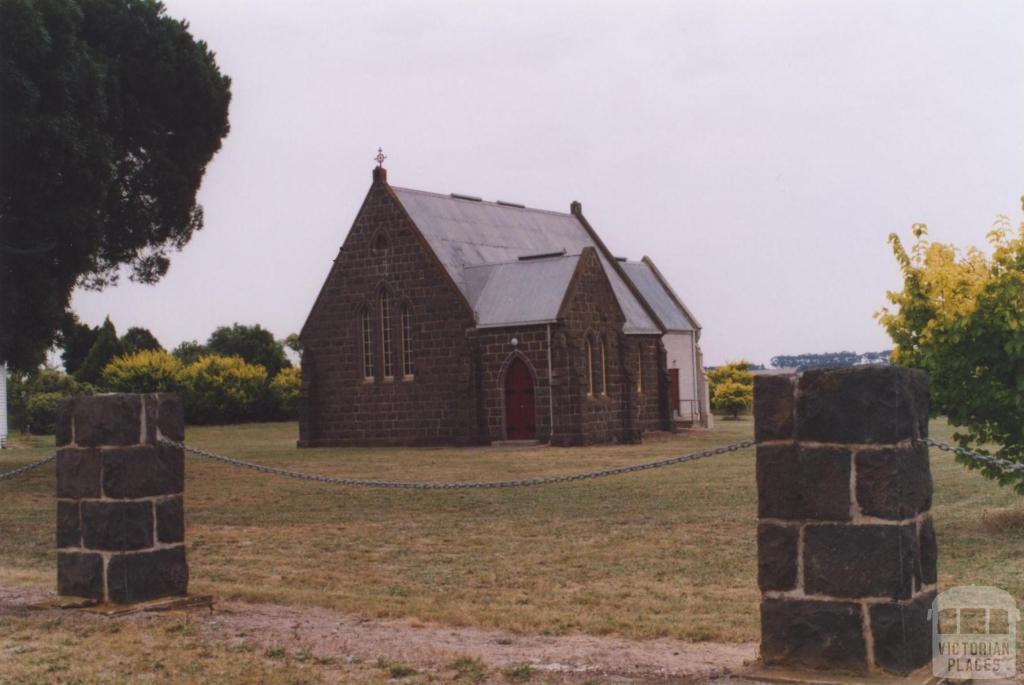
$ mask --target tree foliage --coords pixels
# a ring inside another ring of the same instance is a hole
[[[130,327],[121,338],[122,347],[124,348],[125,353],[132,353],[142,351],[164,351],[164,349],[157,339],[148,329],[140,327]]]
[[[1024,463],[1024,221],[1016,229],[1007,217],[1000,217],[988,235],[991,255],[973,247],[961,251],[952,245],[929,241],[925,224],[913,226],[914,244],[908,252],[895,234],[889,237],[904,278],[902,291],[886,293],[894,308],[885,308],[877,315],[896,345],[892,358],[898,363],[926,370],[931,376],[932,412],[945,414],[956,429],[955,440],[963,447],[979,451],[995,444],[995,454],[1004,459]],[[989,466],[982,467],[960,460],[1003,484],[1012,484],[1024,495],[1024,476]]]
[[[61,350],[61,357],[65,372],[72,375],[81,367],[100,332],[100,328],[81,323],[73,312],[68,312],[63,321],[60,334],[58,338],[58,345]]]
[[[712,408],[716,411],[723,413],[732,418],[738,418],[739,413],[747,410],[751,407],[753,400],[753,377],[750,371],[752,364],[744,360],[729,363],[711,370],[707,374]]]
[[[194,423],[229,423],[253,416],[265,396],[267,373],[264,367],[247,363],[240,357],[226,357],[211,355],[203,357],[183,370],[179,375],[187,421]]]
[[[58,335],[75,285],[99,289],[117,281],[121,265],[128,265],[133,281],[156,282],[169,268],[169,252],[182,248],[203,225],[202,209],[194,201],[206,167],[228,132],[229,78],[221,74],[208,45],[191,37],[187,23],[167,17],[163,5],[153,0],[0,0],[0,101],[4,102],[0,125],[0,234],[0,358],[23,370],[36,368]]]
[[[171,353],[175,357],[184,365],[188,365],[193,363],[203,356],[209,353],[205,346],[197,341],[193,340],[189,341],[184,341],[174,348]]]
[[[282,343],[275,340],[273,334],[258,324],[249,326],[236,323],[231,326],[223,326],[216,329],[207,341],[206,348],[209,353],[225,356],[238,356],[250,364],[260,365],[265,368],[269,377],[274,377],[281,369],[290,367],[291,363],[286,357]]]
[[[174,392],[179,390],[181,373],[184,367],[178,359],[162,350],[144,350],[115,358],[104,368],[102,375],[102,386],[110,391],[131,393]]]
[[[96,385],[100,384],[103,370],[114,358],[123,354],[124,350],[113,324],[108,317],[100,328],[99,332],[82,365],[75,373],[75,378],[79,381]]]

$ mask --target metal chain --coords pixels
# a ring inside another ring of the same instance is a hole
[[[0,481],[12,479],[23,473],[27,472],[40,467],[53,461],[57,458],[55,454],[37,461],[4,473],[0,473]]]
[[[626,466],[622,466],[570,475],[563,475],[517,480],[481,482],[403,482],[330,477],[262,465],[235,459],[162,438],[162,442],[211,460],[264,473],[309,481],[348,486],[376,488],[434,490],[489,489],[534,486],[591,479],[636,472],[692,461],[738,451],[756,445],[752,439],[724,447],[715,448],[661,460]]]
[[[1024,463],[1018,463],[995,457],[990,455],[969,450],[965,448],[951,445],[930,438],[926,438],[921,442],[945,452],[951,452],[976,462],[980,462],[987,465],[997,467],[1005,471],[1018,472],[1024,475]]]

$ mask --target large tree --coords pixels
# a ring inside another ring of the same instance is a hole
[[[188,23],[167,17],[163,5],[152,0],[0,0],[0,100],[3,104],[0,133],[0,353],[0,358],[21,369],[35,368],[56,339],[75,285],[98,289],[116,282],[123,265],[133,280],[152,284],[167,272],[170,251],[181,249],[203,225],[203,213],[195,198],[207,165],[227,134],[230,79],[221,73],[207,44],[190,36]]]
[[[932,411],[945,414],[957,430],[954,437],[961,447],[984,451],[988,449],[1004,460],[1024,462],[1024,222],[1015,227],[1008,218],[1002,216],[988,235],[991,248],[990,255],[973,247],[963,252],[948,244],[928,241],[926,226],[919,224],[912,229],[916,242],[908,252],[895,234],[889,237],[903,274],[903,290],[887,293],[894,309],[884,308],[878,317],[896,344],[892,359],[897,363],[920,368],[931,374]],[[962,462],[1005,484],[1012,484],[1024,495],[1024,476],[1019,472],[994,466],[982,466],[961,457]]]
[[[206,344],[206,350],[211,353],[224,356],[238,356],[250,364],[263,366],[266,370],[269,378],[273,378],[281,369],[291,367],[291,363],[285,355],[283,344],[275,339],[272,333],[257,324],[250,326],[236,323],[231,326],[218,327],[211,335]]]

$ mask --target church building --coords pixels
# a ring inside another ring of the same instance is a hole
[[[303,347],[299,446],[479,444],[510,440],[536,440],[562,445],[639,441],[645,431],[674,431],[676,424],[703,425],[708,415],[698,345],[699,325],[648,258],[634,263],[614,257],[584,217],[578,201],[565,213],[534,209],[515,203],[390,186],[385,168],[373,170],[373,182],[300,334]]]

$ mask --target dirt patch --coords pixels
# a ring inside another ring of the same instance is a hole
[[[488,669],[502,670],[526,664],[538,671],[568,676],[571,681],[586,677],[612,678],[618,682],[706,681],[740,669],[755,656],[755,644],[690,643],[667,639],[640,641],[583,635],[548,636],[515,634],[503,631],[461,627],[456,628],[394,620],[367,619],[327,609],[232,602],[217,603],[213,611],[192,611],[190,621],[205,638],[233,645],[249,644],[264,649],[280,648],[349,661],[374,661],[380,658],[438,672],[446,671],[456,659],[466,656],[481,660]],[[142,622],[180,620],[181,614],[136,614],[116,619],[71,610],[31,609],[31,605],[54,598],[52,594],[34,590],[0,587],[0,617],[53,612],[64,620]]]

